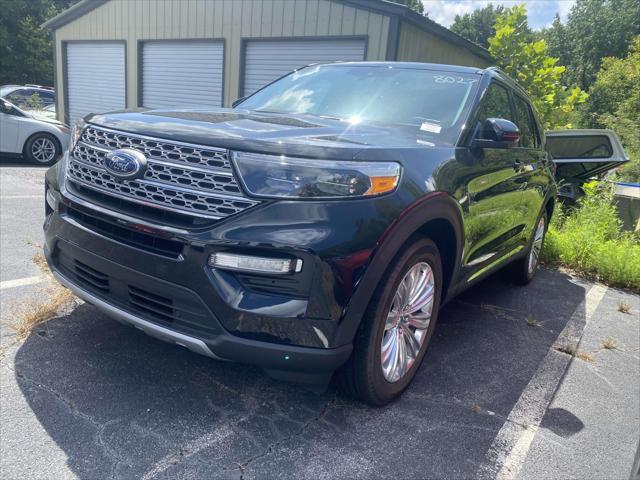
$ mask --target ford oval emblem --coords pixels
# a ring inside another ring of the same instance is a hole
[[[143,176],[146,169],[147,163],[145,155],[137,150],[129,149],[119,149],[107,153],[104,159],[103,164],[107,172],[117,179],[124,180],[131,180]]]

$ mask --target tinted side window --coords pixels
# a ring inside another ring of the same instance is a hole
[[[554,159],[580,159],[603,158],[610,158],[613,154],[612,147],[609,138],[605,135],[574,135],[570,136],[559,136],[547,137],[547,150]]]
[[[501,118],[513,121],[509,98],[507,89],[493,82],[488,88],[482,101],[479,112],[478,121],[482,124],[488,118]]]
[[[18,89],[9,94],[6,98],[13,103],[20,102],[24,101],[30,94],[29,94],[27,89]]]
[[[515,122],[520,131],[520,138],[518,146],[525,148],[536,148],[535,133],[536,132],[530,108],[527,102],[518,96],[514,96],[515,112],[516,120]]]
[[[43,91],[38,91],[38,93],[44,103],[53,103],[55,100],[55,94],[52,92],[41,90]]]

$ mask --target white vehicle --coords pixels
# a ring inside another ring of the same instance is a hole
[[[39,165],[50,165],[56,162],[60,156],[68,147],[70,136],[70,130],[68,126],[57,120],[31,114],[20,109],[4,99],[0,99],[0,153],[7,154],[22,154],[29,162]]]

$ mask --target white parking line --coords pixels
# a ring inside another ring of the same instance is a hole
[[[499,480],[511,480],[518,476],[543,417],[570,362],[572,357],[557,351],[554,346],[561,345],[577,349],[583,331],[607,291],[606,286],[594,285],[589,290],[557,339],[555,344],[550,349],[511,411],[506,421],[498,433],[489,449],[484,463],[478,471],[478,478],[495,478]]]
[[[43,195],[0,195],[0,199],[39,199],[43,198]]]
[[[27,277],[19,279],[4,281],[0,282],[0,290],[37,284],[42,282],[46,279],[41,276],[34,276],[30,277]]]

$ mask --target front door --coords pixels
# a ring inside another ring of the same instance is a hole
[[[12,111],[16,114],[0,112],[0,152],[11,153],[21,153],[18,144],[21,120],[22,116],[15,110]]]
[[[466,194],[461,202],[465,219],[465,250],[463,258],[463,273],[471,279],[480,274],[486,268],[516,252],[518,247],[522,247],[522,235],[526,221],[522,207],[522,198],[527,179],[526,171],[522,168],[516,148],[484,148],[467,150],[465,154],[467,158],[462,162],[465,166]],[[485,92],[478,111],[473,118],[473,123],[483,125],[486,118],[500,118],[515,121],[507,88],[494,81]]]

